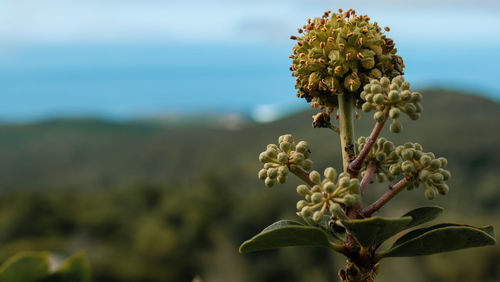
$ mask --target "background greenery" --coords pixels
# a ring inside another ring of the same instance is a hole
[[[55,120],[25,125],[3,124],[0,128],[0,261],[22,250],[50,250],[54,257],[66,257],[78,249],[86,250],[92,265],[94,281],[191,281],[196,275],[207,281],[336,281],[336,268],[344,263],[343,257],[322,249],[308,248],[290,248],[241,256],[237,251],[239,244],[279,218],[296,219],[295,204],[300,197],[295,191],[296,179],[268,190],[255,176],[261,165],[256,158],[268,143],[276,143],[279,135],[290,133],[298,140],[306,140],[310,143],[315,169],[321,171],[329,165],[341,169],[338,137],[331,130],[310,128],[312,111],[305,111],[269,124],[244,123],[239,129],[229,129],[222,124],[192,120],[173,124],[154,121],[111,122],[99,120]],[[398,144],[410,141],[420,142],[426,150],[448,158],[452,177],[449,194],[432,202],[425,200],[422,189],[403,193],[381,211],[383,215],[399,216],[420,205],[439,204],[447,209],[439,221],[453,221],[480,226],[492,223],[499,231],[500,195],[497,178],[500,167],[500,104],[477,96],[434,90],[424,91],[424,112],[420,121],[403,120],[403,132],[398,135],[384,131],[382,135]],[[489,247],[419,258],[388,259],[382,262],[380,281],[421,281],[500,281],[500,246]],[[374,120],[368,115],[355,122],[357,136],[369,134]],[[374,185],[369,188],[367,203],[383,193],[386,186]]]

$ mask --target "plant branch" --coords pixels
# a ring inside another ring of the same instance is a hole
[[[365,172],[365,174],[360,184],[360,190],[361,194],[363,193],[367,186],[371,181],[376,169],[376,165],[375,162],[371,161],[370,161]]]
[[[351,160],[355,158],[354,149],[354,134],[353,117],[354,99],[353,95],[349,94],[338,95],[339,113],[339,123],[340,131],[341,147],[343,162],[343,167],[345,172],[348,172],[348,167]]]
[[[330,123],[328,127],[332,130],[338,134],[340,134],[340,132],[339,128],[338,128],[331,124]]]
[[[397,194],[405,188],[407,183],[409,179],[405,177],[399,181],[399,182],[392,186],[389,186],[389,191],[388,191],[384,194],[376,201],[363,210],[362,212],[364,216],[368,217],[377,211],[389,201]]]
[[[315,185],[316,185],[309,177],[309,173],[303,170],[299,167],[295,165],[288,165],[288,167],[289,171],[296,175],[299,178],[309,185],[311,187],[313,187]]]
[[[356,158],[351,162],[350,162],[347,170],[350,175],[354,175],[356,176],[358,175],[363,163],[370,150],[377,139],[387,119],[387,115],[383,122],[377,122],[374,127],[371,133],[362,149]]]

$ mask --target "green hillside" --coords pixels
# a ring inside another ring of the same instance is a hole
[[[205,281],[335,281],[334,265],[343,263],[343,258],[319,249],[289,249],[242,256],[237,253],[237,245],[279,217],[294,219],[297,196],[295,190],[296,180],[269,190],[255,177],[260,165],[257,157],[268,143],[276,143],[279,135],[291,132],[297,140],[307,140],[311,146],[314,169],[321,170],[328,166],[340,167],[339,139],[331,130],[310,128],[312,111],[305,111],[265,125],[247,122],[238,130],[230,130],[219,124],[200,123],[174,124],[140,121],[120,123],[97,120],[57,120],[25,125],[0,125],[0,259],[4,258],[20,250],[46,249],[65,256],[76,249],[86,249],[93,264],[95,281],[191,281],[197,274]],[[477,96],[441,91],[424,91],[424,112],[419,122],[405,121],[402,134],[393,134],[386,130],[382,135],[398,144],[411,140],[421,143],[426,150],[448,158],[452,177],[449,194],[429,203],[421,191],[406,192],[380,212],[401,214],[421,204],[438,204],[447,208],[442,221],[455,220],[476,225],[492,223],[500,231],[500,192],[496,179],[500,170],[500,104]],[[385,262],[380,281],[400,281],[397,275],[410,275],[417,281],[500,281],[500,247],[493,247],[414,259],[389,260]],[[361,114],[356,135],[368,135],[373,124],[371,116]],[[368,196],[372,198],[383,193],[385,187],[380,185],[370,190]]]

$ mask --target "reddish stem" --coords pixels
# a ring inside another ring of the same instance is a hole
[[[357,177],[362,166],[363,162],[368,154],[371,148],[377,139],[384,125],[387,118],[385,118],[384,121],[376,123],[370,135],[367,139],[365,144],[362,149],[358,155],[353,161],[349,163],[347,170],[350,175],[354,177]]]
[[[389,191],[388,191],[384,194],[376,201],[363,210],[362,214],[367,217],[368,217],[372,214],[377,211],[383,206],[397,194],[405,188],[407,183],[408,183],[408,178],[404,177],[406,178],[401,179],[399,182],[392,186],[389,186]]]
[[[375,173],[376,168],[376,164],[372,161],[370,161],[365,172],[365,174],[360,184],[360,190],[361,194],[363,193],[369,183],[371,182],[373,174]]]
[[[312,187],[317,184],[310,180],[309,175],[309,173],[303,170],[299,167],[295,165],[288,165],[289,170],[298,177],[305,182],[311,187]]]

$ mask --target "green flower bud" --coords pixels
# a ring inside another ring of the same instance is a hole
[[[400,114],[400,112],[399,108],[394,108],[394,107],[389,111],[389,115],[392,119],[396,119],[399,118]]]
[[[394,164],[389,167],[390,174],[391,173],[393,175],[398,175],[402,172],[401,165],[397,164]]]
[[[363,88],[363,91],[367,93],[366,94],[372,93],[371,92],[371,85],[369,84],[365,84]]]
[[[308,203],[304,200],[299,200],[301,201],[298,201],[296,205],[297,209],[297,210],[301,210],[306,206],[307,206]]]
[[[447,170],[441,169],[439,170],[441,174],[442,174],[445,181],[449,180],[451,177],[451,173]]]
[[[422,100],[422,94],[418,92],[413,92],[411,95],[411,101],[414,102],[421,102]]]
[[[407,174],[412,172],[414,170],[414,166],[412,162],[407,160],[408,161],[404,161],[401,165],[401,169],[402,167],[403,172]]]
[[[297,188],[297,193],[303,196],[305,196],[311,194],[311,192],[307,186],[305,185],[298,185]]]
[[[287,167],[285,166],[280,166],[278,169],[278,175],[281,176],[287,176],[289,171]]]
[[[403,91],[399,94],[401,99],[401,100],[406,102],[410,100],[411,98],[411,92],[409,90],[405,90]]]
[[[284,141],[285,142],[280,143],[280,147],[282,151],[288,154],[289,154],[292,148],[292,144],[288,142]]]
[[[425,154],[426,155],[423,155],[420,159],[420,163],[425,167],[429,166],[432,160],[431,157]]]
[[[279,143],[286,142],[290,143],[294,143],[294,140],[292,135],[290,134],[285,134],[287,135],[283,135],[279,138],[282,138],[282,141],[279,141]]]
[[[309,151],[309,147],[306,141],[300,141],[296,146],[296,151],[300,153],[305,154]]]
[[[330,212],[334,215],[338,217],[342,217],[343,213],[343,210],[341,206],[337,203],[334,203],[329,206],[329,208]]]
[[[276,180],[269,177],[268,176],[265,180],[265,185],[269,188],[270,188],[275,184]]]
[[[374,94],[367,94],[365,97],[367,102],[372,103],[374,103],[373,96],[374,98]]]
[[[433,159],[430,163],[430,165],[431,169],[436,170],[440,168],[441,166],[441,162],[437,159]]]
[[[410,88],[410,84],[407,82],[403,82],[401,85],[401,89],[404,90],[409,90]]]
[[[374,116],[373,116],[375,120],[375,121],[379,122],[383,122],[385,118],[384,113],[382,111],[378,111],[376,112],[375,112]]]
[[[402,129],[402,125],[399,123],[397,119],[393,119],[393,120],[389,128],[392,133],[400,133]]]
[[[258,178],[261,180],[265,180],[267,176],[267,170],[265,169],[261,169],[258,173]]]
[[[277,178],[278,174],[278,169],[276,168],[272,168],[268,169],[268,177],[273,179]]]
[[[418,176],[421,181],[427,181],[429,178],[431,174],[431,172],[427,170],[424,169],[419,172],[419,176]]]
[[[382,162],[386,159],[387,155],[383,152],[378,152],[376,155],[376,160],[380,162]]]
[[[413,152],[415,152],[411,149],[404,149],[401,154],[402,157],[406,160],[413,160],[413,154],[414,156]]]
[[[426,189],[425,192],[425,197],[429,200],[433,200],[435,198],[436,194],[435,190],[433,189]]]
[[[361,202],[361,200],[360,195],[356,194],[348,194],[344,196],[345,205],[348,206],[356,206],[360,204]]]
[[[383,104],[384,102],[384,95],[379,93],[380,94],[376,94],[373,98],[373,99],[376,104]]]
[[[342,187],[344,188],[349,186],[350,182],[350,178],[348,177],[342,177],[344,178],[340,178],[338,182],[341,188]]]
[[[266,163],[272,161],[267,155],[265,152],[263,152],[259,154],[259,161],[263,163]]]
[[[444,179],[444,178],[442,174],[440,173],[435,173],[431,175],[430,178],[433,182],[439,183],[445,180]]]
[[[293,162],[297,164],[298,164],[302,163],[305,159],[304,155],[302,153],[296,152],[293,157]]]
[[[421,113],[423,110],[423,108],[421,104],[417,102],[418,103],[413,104],[415,105],[416,111],[414,112],[418,113]]]
[[[337,173],[335,169],[331,167],[327,167],[329,168],[326,168],[324,172],[324,176],[329,179],[329,180],[333,182],[335,179],[337,175]]]
[[[393,83],[391,83],[389,87],[390,91],[393,92],[391,91],[396,91],[396,93],[399,89],[399,86],[397,84]]]
[[[439,194],[444,195],[446,195],[449,191],[449,187],[448,185],[443,183],[443,184],[436,185],[437,191],[438,189]]]
[[[315,222],[319,222],[320,221],[323,214],[321,211],[317,211],[316,212],[315,211],[313,215],[313,219]]]
[[[305,206],[301,211],[300,214],[302,217],[306,217],[306,218],[311,216],[312,214],[312,210],[309,206]]]
[[[287,163],[288,161],[288,155],[286,153],[282,152],[280,152],[277,157],[278,162],[283,163]]]
[[[326,192],[330,194],[334,192],[335,190],[335,185],[331,182],[327,182],[329,183],[324,184],[324,186],[323,186]]]
[[[278,150],[277,150],[273,148],[268,148],[265,152],[268,157],[273,159],[277,157],[278,153]]]
[[[311,201],[314,203],[320,203],[323,199],[322,194],[318,192],[319,193],[313,193],[311,197]]]
[[[406,104],[405,107],[405,112],[410,115],[415,114],[416,110],[416,107],[412,104]]]
[[[399,93],[396,87],[396,90],[391,90],[388,95],[389,99],[394,102],[395,100],[396,102],[399,98]]]
[[[314,185],[311,190],[311,192],[315,193],[322,192],[321,186],[319,185]]]
[[[371,87],[371,93],[375,94],[382,93],[382,89],[381,85],[376,84],[372,84]]]
[[[369,75],[370,77],[378,79],[382,77],[382,73],[379,69],[376,68],[372,69],[369,73]]]
[[[266,150],[272,149],[277,151],[279,150],[277,146],[278,145],[272,144],[268,144],[266,148]]]
[[[287,175],[278,175],[277,179],[280,184],[284,184],[285,183],[287,179]]]
[[[381,85],[384,87],[389,87],[390,83],[390,82],[389,78],[385,77],[382,77],[380,80]]]
[[[311,170],[312,168],[313,162],[309,159],[307,159],[302,162],[302,167],[307,171]]]
[[[423,153],[421,151],[415,150],[413,152],[413,159],[417,160],[421,160],[420,159],[423,155]]]
[[[321,180],[320,179],[320,174],[316,171],[311,171],[309,177],[311,181],[317,184],[319,184]]]
[[[401,87],[401,86],[404,81],[405,80],[401,77],[403,76],[398,76],[394,78],[393,77],[392,83],[396,84],[397,85],[399,86],[397,87]]]
[[[414,149],[419,150],[417,151],[422,151],[423,149],[422,145],[418,143],[414,143]]]
[[[393,143],[389,141],[390,142],[386,142],[383,147],[383,151],[387,154],[392,153],[390,152],[394,151],[394,145]]]
[[[363,103],[362,107],[362,111],[365,112],[370,112],[373,108],[371,104],[372,103],[366,102],[364,103]]]
[[[438,159],[441,163],[441,168],[445,168],[447,166],[448,162],[446,158],[442,157],[438,158]]]

